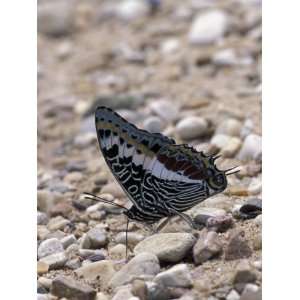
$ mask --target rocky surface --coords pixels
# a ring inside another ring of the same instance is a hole
[[[120,1],[44,0],[38,2],[38,132],[37,261],[38,299],[96,299],[100,300],[121,299],[181,299],[238,300],[261,299],[261,229],[262,225],[261,136],[261,19],[260,1],[173,1],[124,0]],[[141,224],[129,222],[127,261],[125,242],[126,219],[115,206],[81,198],[82,192],[90,192],[121,205],[128,205],[129,201],[111,174],[98,148],[94,126],[93,113],[96,105],[109,106],[140,128],[163,133],[175,139],[177,143],[187,143],[199,151],[222,154],[215,164],[222,170],[239,165],[240,173],[228,176],[228,187],[224,192],[208,199],[187,212],[199,227],[194,231],[180,218],[174,217],[156,234]]]

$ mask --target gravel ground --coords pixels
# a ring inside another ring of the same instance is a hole
[[[38,299],[169,299],[250,300],[261,299],[261,212],[262,208],[261,183],[261,18],[260,1],[170,1],[142,1],[132,0],[116,1],[44,0],[38,2],[38,164],[37,262]],[[126,219],[114,206],[85,200],[80,196],[82,192],[91,192],[123,205],[128,201],[123,192],[113,179],[100,153],[96,140],[93,111],[97,105],[109,106],[139,127],[154,132],[161,132],[173,138],[179,143],[190,144],[200,151],[221,153],[222,157],[217,161],[221,169],[239,165],[242,172],[231,176],[226,191],[201,203],[188,212],[203,229],[193,230],[175,216],[159,233],[153,234],[143,225],[131,222],[129,228],[129,262],[125,261],[125,234]]]

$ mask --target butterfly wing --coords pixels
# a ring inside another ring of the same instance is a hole
[[[115,112],[108,108],[104,107],[98,107],[95,114],[95,120],[98,140],[101,151],[107,163],[113,174],[125,192],[138,210],[149,215],[149,219],[154,218],[158,219],[162,217],[156,210],[155,205],[146,203],[142,198],[142,182],[146,172],[152,169],[153,164],[157,159],[157,155],[165,145],[175,144],[175,141],[158,133],[150,133],[144,130],[139,129],[135,126],[127,121]]]
[[[145,201],[150,203],[156,200],[157,204],[156,205],[162,209],[169,211],[177,211],[182,212],[192,207],[210,196],[209,186],[206,183],[206,164],[207,158],[202,152],[198,152],[194,149],[185,145],[166,145],[158,154],[154,165],[152,169],[146,171],[142,185],[142,197]]]

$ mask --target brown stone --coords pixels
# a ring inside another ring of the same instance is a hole
[[[252,253],[252,251],[248,244],[247,240],[245,239],[245,235],[244,231],[240,230],[232,230],[230,235],[228,244],[226,248],[225,249],[225,260],[231,260],[250,257]]]
[[[75,300],[94,300],[96,296],[96,291],[89,286],[80,282],[76,281],[71,278],[61,276],[54,279],[52,283],[51,292],[52,294],[61,298],[65,298]]]

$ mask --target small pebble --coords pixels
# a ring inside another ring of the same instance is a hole
[[[37,271],[38,275],[41,275],[47,273],[49,269],[49,265],[47,263],[40,261],[38,261],[37,264]]]
[[[50,231],[54,231],[64,229],[65,226],[71,222],[69,220],[64,218],[61,216],[56,216],[58,217],[51,218],[49,221],[47,226]]]
[[[221,39],[228,29],[229,23],[228,17],[223,11],[219,10],[211,10],[197,15],[193,23],[188,36],[189,42],[192,44],[201,45],[214,43]]]
[[[48,222],[48,217],[46,213],[38,211],[37,214],[37,225],[46,225]]]
[[[222,252],[222,245],[220,241],[216,232],[210,231],[212,232],[205,233],[201,235],[196,243],[193,248],[193,258],[196,265],[202,264],[203,263],[211,258],[219,256]]]
[[[122,244],[118,244],[116,245],[110,249],[109,250],[109,255],[114,259],[125,259],[126,257],[126,246]]]
[[[122,286],[116,289],[116,293],[115,294],[112,298],[112,300],[122,300],[126,299],[131,300],[138,300],[138,298],[134,297],[134,296],[131,291],[131,285],[124,285],[126,286]]]
[[[262,298],[262,290],[257,285],[249,283],[250,284],[246,284],[242,293],[241,296],[240,300],[261,300]]]
[[[136,246],[138,243],[144,239],[145,239],[145,236],[141,234],[134,232],[128,232],[127,235],[127,239],[128,245],[130,245],[132,247]],[[121,232],[117,234],[114,239],[115,239],[115,242],[118,243],[125,244],[126,242],[126,234],[125,232]]]
[[[78,276],[82,277],[87,280],[94,280],[100,278],[100,281],[103,286],[106,286],[111,278],[113,277],[116,272],[114,268],[114,264],[113,261],[107,260],[103,260],[101,261],[93,262],[85,265],[74,271]]]
[[[69,235],[61,239],[60,241],[62,244],[64,249],[66,249],[71,245],[77,242],[76,237],[72,234],[70,235]]]
[[[227,119],[220,123],[216,130],[216,134],[223,134],[229,136],[231,136],[240,137],[240,133],[242,128],[242,124],[240,121],[230,118],[232,119]]]
[[[262,150],[262,137],[255,134],[251,134],[246,137],[239,153],[238,152],[237,158],[241,160],[261,160]]]
[[[169,293],[168,289],[166,289],[163,285],[148,281],[146,282],[147,288],[147,296],[148,296],[147,300],[154,300],[158,299],[162,300],[166,300],[170,299],[169,296],[170,296]]]
[[[111,279],[109,283],[110,286],[115,287],[131,282],[135,278],[141,276],[148,276],[146,275],[154,276],[160,271],[160,267],[158,259],[154,254],[144,252],[138,254],[118,271]]]
[[[51,288],[52,284],[52,282],[53,280],[46,277],[41,276],[41,277],[38,278],[38,282],[48,290]]]
[[[103,230],[96,227],[91,229],[87,232],[87,235],[90,241],[90,248],[97,249],[102,247],[106,245],[108,241],[107,239],[106,232]]]
[[[161,284],[167,287],[181,287],[186,288],[191,287],[193,282],[192,279],[189,269],[186,264],[178,264],[167,270],[156,275],[155,279],[154,277],[154,282]]]
[[[145,1],[133,0],[122,0],[116,7],[116,12],[118,17],[126,21],[130,21],[134,20],[138,18],[144,17],[148,14],[149,10],[149,8],[146,3]]]
[[[173,121],[178,117],[179,111],[179,106],[175,103],[168,100],[156,100],[158,101],[154,101],[149,104],[149,108],[164,121],[168,122],[172,122]]]
[[[181,139],[185,140],[189,140],[204,136],[207,134],[208,130],[208,123],[206,119],[199,117],[193,116],[189,116],[191,117],[186,117],[178,122],[176,125],[176,131]]]
[[[38,250],[38,258],[42,258],[49,255],[56,253],[63,252],[64,250],[62,243],[58,239],[54,238],[50,238],[50,239],[45,240],[39,245]]]
[[[224,232],[230,228],[233,224],[233,218],[230,216],[232,215],[227,215],[223,216],[220,216],[207,218],[206,225],[209,230],[212,230],[218,232]]]
[[[237,291],[233,289],[234,290],[231,290],[229,294],[226,296],[226,300],[239,300],[240,298],[240,296]]]
[[[132,282],[132,284],[131,291],[133,295],[137,297],[141,300],[147,300],[147,287],[146,283],[142,280],[137,279]]]
[[[51,289],[51,293],[56,296],[62,298],[64,297],[68,299],[87,300],[94,300],[96,295],[96,291],[91,287],[78,281],[76,281],[72,278],[70,277],[66,277],[60,276],[58,277],[57,277],[53,280]]]
[[[162,132],[163,128],[163,126],[162,122],[159,117],[153,116],[149,116],[143,123],[143,128],[148,131],[152,133],[158,133]]]
[[[230,233],[229,241],[226,248],[225,249],[225,260],[233,260],[237,259],[250,257],[252,255],[252,251],[248,244],[247,240],[245,239],[245,235],[244,231],[236,229],[232,229]]]
[[[49,265],[49,270],[54,269],[58,269],[64,266],[67,261],[67,257],[64,252],[59,252],[61,253],[55,253],[47,256],[40,259],[40,261],[44,262]]]
[[[110,182],[103,186],[101,190],[101,194],[110,194],[116,198],[124,198],[125,196],[124,192],[120,186],[120,185],[113,181],[114,182]]]
[[[262,200],[258,198],[251,198],[247,200],[246,201],[240,208],[239,208],[237,216],[245,219],[254,218],[262,213]]]

